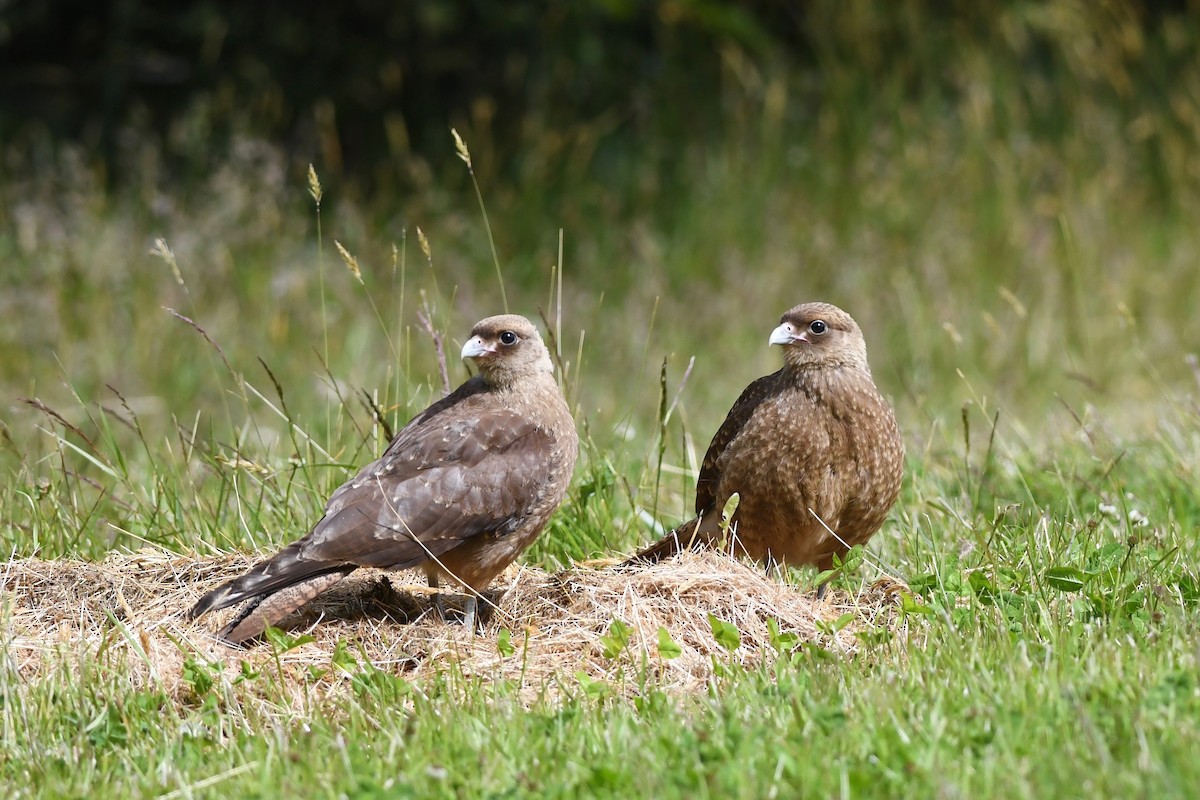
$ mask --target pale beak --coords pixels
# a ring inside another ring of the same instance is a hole
[[[807,342],[807,338],[803,333],[797,334],[793,325],[785,322],[774,329],[771,334],[769,340],[769,345],[787,345],[799,342]]]
[[[471,358],[477,358],[489,355],[493,355],[497,352],[495,348],[490,348],[486,345],[481,337],[477,335],[471,338],[464,344],[461,355],[462,359]]]

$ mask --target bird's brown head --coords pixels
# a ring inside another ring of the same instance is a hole
[[[500,315],[483,319],[472,328],[470,337],[462,349],[462,358],[473,360],[485,381],[496,386],[507,385],[526,377],[540,373],[553,373],[553,366],[548,352],[535,326],[525,317],[517,315]]]
[[[853,366],[869,370],[864,337],[860,328],[851,316],[836,306],[826,303],[812,302],[798,305],[781,316],[780,323],[770,334],[769,344],[783,346],[785,363],[794,367]]]

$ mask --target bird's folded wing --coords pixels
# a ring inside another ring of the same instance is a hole
[[[535,422],[506,409],[494,409],[474,418],[435,419],[411,434],[402,449],[392,449],[331,496],[325,515],[304,542],[297,555],[304,560],[401,569],[445,552],[468,538],[485,533],[503,535],[519,528],[548,490],[544,477],[555,470],[554,460],[561,456],[549,432]]]
[[[731,408],[722,424],[714,436],[703,459],[697,482],[695,509],[697,515],[710,511],[716,501],[716,492],[720,477],[717,461],[743,428],[756,410],[764,401],[775,393],[779,376],[778,372],[757,379],[749,384]]]
[[[326,507],[326,513],[309,534],[255,565],[245,574],[203,596],[191,612],[192,617],[329,573],[344,573],[357,566],[403,569],[431,557],[438,557],[468,538],[486,533],[503,535],[517,529],[556,487],[547,486],[545,475],[553,474],[562,456],[553,435],[536,421],[506,408],[479,408],[470,398],[435,416],[424,415],[423,425],[409,425],[396,437],[383,456],[335,491]]]

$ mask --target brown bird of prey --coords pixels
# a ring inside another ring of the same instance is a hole
[[[904,448],[892,408],[876,388],[868,364],[865,341],[859,326],[847,313],[828,303],[805,303],[785,313],[769,338],[769,344],[783,346],[784,367],[751,383],[738,398],[707,449],[698,478],[694,517],[633,558],[630,563],[655,561],[691,546],[712,545],[722,540],[722,512],[733,493],[740,495],[730,522],[728,537],[735,555],[748,555],[766,564],[811,565],[826,571],[854,545],[864,543],[879,529],[899,493],[903,468]]]
[[[571,414],[556,381],[550,356],[535,327],[523,316],[507,315],[486,318],[474,326],[461,354],[478,365],[478,374],[413,418],[391,441],[384,454],[331,494],[319,523],[306,535],[253,567],[245,574],[205,594],[190,612],[191,618],[244,601],[252,601],[218,635],[234,645],[256,637],[361,566],[395,570],[420,566],[434,589],[444,577],[468,593],[465,624],[474,626],[477,594],[534,541],[566,493],[577,457],[578,439]],[[434,602],[444,612],[439,595]]]

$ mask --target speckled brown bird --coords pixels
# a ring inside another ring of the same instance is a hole
[[[633,558],[631,562],[657,561],[690,545],[711,545],[721,539],[721,514],[728,500],[735,491],[740,499],[731,520],[733,551],[767,564],[810,565],[826,570],[853,545],[865,543],[880,527],[899,494],[905,452],[893,410],[875,386],[868,363],[864,336],[855,321],[837,306],[816,302],[799,305],[784,314],[769,338],[769,344],[783,346],[784,368],[752,382],[736,401],[709,446],[699,473],[695,506],[696,516]]]
[[[322,518],[307,535],[251,568],[246,574],[204,595],[190,612],[191,618],[244,601],[252,600],[218,635],[233,644],[255,638],[362,565],[390,570],[421,567],[435,589],[443,577],[468,592],[466,625],[474,626],[475,597],[537,537],[567,492],[579,444],[573,420],[555,378],[551,358],[535,327],[524,316],[505,315],[486,318],[474,326],[461,354],[476,363],[479,373],[411,420],[393,439],[384,453],[331,495]]]

